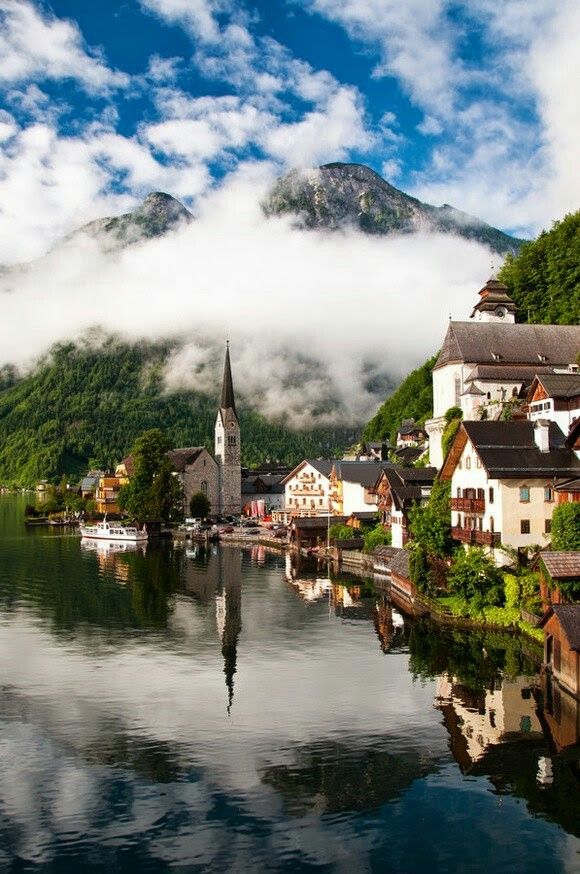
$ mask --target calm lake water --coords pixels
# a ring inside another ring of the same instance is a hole
[[[22,526],[24,498],[0,497],[0,871],[164,871],[175,867],[187,871],[488,871],[580,871],[580,773],[577,704],[542,685],[527,644],[506,635],[452,632],[404,619],[372,584],[342,577],[329,584],[324,571],[308,566],[293,569],[285,558],[260,549],[213,549],[208,553],[149,546],[146,551],[120,552],[83,548],[77,536]]]

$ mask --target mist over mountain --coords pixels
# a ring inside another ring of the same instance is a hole
[[[479,242],[500,254],[516,253],[523,242],[447,204],[437,207],[424,203],[389,184],[370,168],[359,164],[332,163],[310,170],[293,170],[277,179],[261,203],[265,213],[269,217],[292,216],[300,227],[323,230],[356,229],[364,233],[381,236],[424,232],[452,234]],[[167,193],[152,192],[136,209],[120,216],[98,219],[83,226],[65,239],[64,244],[83,234],[99,239],[105,249],[114,249],[163,235],[184,223],[191,222],[194,218],[184,205]]]

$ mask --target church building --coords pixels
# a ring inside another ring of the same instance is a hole
[[[433,391],[434,415],[425,425],[429,438],[429,463],[439,469],[443,462],[441,438],[445,425],[445,412],[452,407],[461,407],[464,421],[499,418],[505,403],[518,397],[531,386],[537,374],[574,373],[577,368],[576,360],[580,346],[580,325],[515,324],[517,307],[509,296],[507,287],[493,276],[479,292],[479,298],[468,321],[450,321],[444,341],[433,371]]]

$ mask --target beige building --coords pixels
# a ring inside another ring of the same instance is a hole
[[[498,564],[504,563],[507,558],[497,548],[500,544],[517,549],[546,544],[550,542],[551,520],[555,503],[554,485],[560,479],[580,475],[580,463],[572,450],[565,445],[565,436],[555,423],[520,420],[501,422],[462,422],[439,475],[441,480],[451,480],[452,537],[465,545],[481,545],[491,550]]]
[[[284,488],[284,507],[272,515],[278,521],[288,522],[293,516],[325,516],[329,514],[331,495],[330,478],[333,462],[329,460],[305,459],[290,472],[282,481]]]

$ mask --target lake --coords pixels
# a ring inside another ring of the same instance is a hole
[[[542,680],[533,643],[501,633],[463,632],[405,618],[374,583],[342,575],[329,580],[326,570],[254,547],[201,550],[155,545],[130,551],[82,546],[78,535],[40,528],[26,531],[23,520],[24,496],[0,496],[0,870],[5,871],[261,871],[405,872],[440,871],[580,871],[580,772],[578,704]]]

